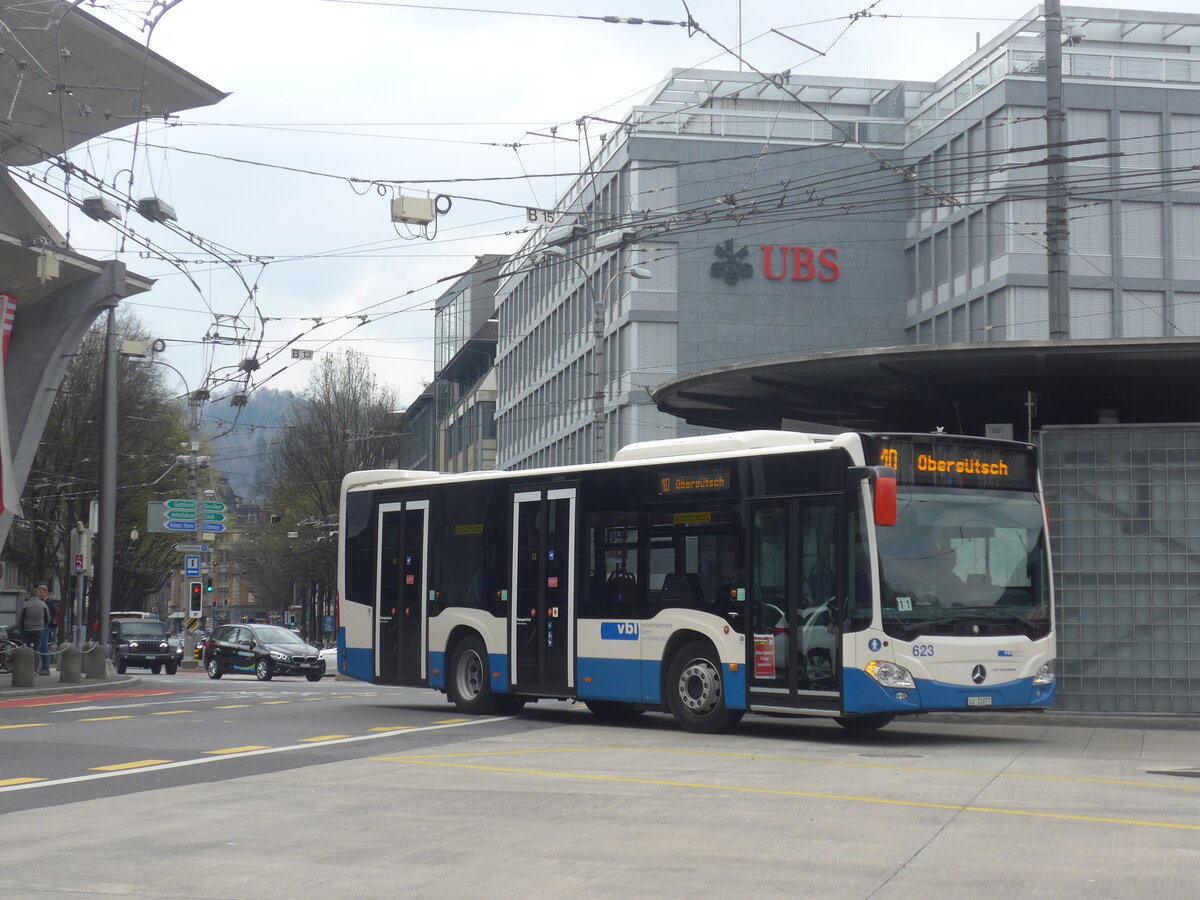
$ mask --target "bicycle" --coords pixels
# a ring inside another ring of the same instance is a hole
[[[13,652],[16,648],[26,646],[22,641],[15,639],[0,639],[0,674],[12,673],[13,669]]]

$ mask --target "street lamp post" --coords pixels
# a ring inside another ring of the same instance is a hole
[[[565,259],[579,269],[586,289],[591,296],[593,311],[592,392],[593,416],[592,435],[593,439],[592,462],[601,462],[607,460],[606,421],[606,384],[605,322],[608,294],[614,282],[623,275],[628,275],[636,279],[643,280],[651,278],[653,274],[645,267],[635,266],[619,270],[610,277],[601,292],[597,292],[592,284],[590,274],[576,258],[567,255],[567,251],[560,246],[542,247],[542,252],[550,256]]]

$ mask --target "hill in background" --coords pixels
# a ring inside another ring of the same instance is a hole
[[[236,409],[228,408],[216,410],[210,406],[205,412],[205,430],[208,434],[215,466],[218,472],[227,479],[235,493],[247,502],[263,502],[270,490],[268,456],[274,444],[284,438],[283,417],[292,402],[298,395],[291,391],[282,391],[263,388],[253,392],[235,420]]]

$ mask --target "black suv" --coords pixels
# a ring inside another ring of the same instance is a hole
[[[128,667],[149,668],[153,674],[160,674],[164,667],[169,675],[177,674],[178,661],[168,642],[164,624],[159,620],[141,618],[112,621],[110,647],[117,673],[124,674]]]
[[[308,644],[294,632],[280,626],[261,624],[220,625],[203,644],[202,657],[207,674],[214,680],[229,672],[254,673],[259,680],[268,681],[275,675],[302,675],[312,682],[319,681],[324,676],[325,664],[317,648]]]

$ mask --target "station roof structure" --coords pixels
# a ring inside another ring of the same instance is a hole
[[[1015,438],[1025,439],[1030,392],[1034,398],[1033,427],[1113,421],[1128,423],[1200,421],[1200,338],[1177,338],[1039,341],[946,344],[863,349],[750,361],[675,378],[651,392],[655,403],[662,410],[694,424],[728,429],[781,428],[787,419],[837,429],[930,431],[940,427],[955,433],[984,434],[986,424],[1012,423]]]

